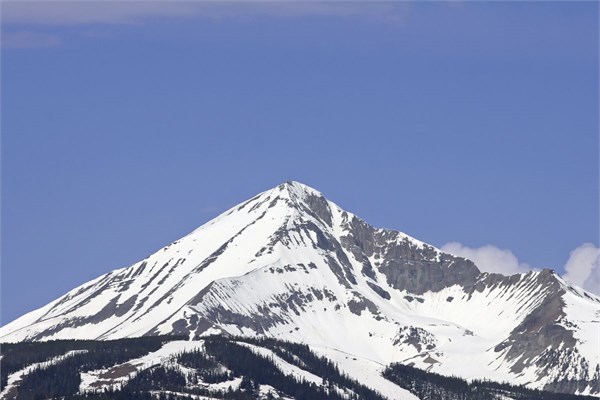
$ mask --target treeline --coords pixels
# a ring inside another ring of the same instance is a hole
[[[161,399],[185,399],[194,394],[232,400],[250,400],[258,397],[261,385],[269,385],[279,393],[298,400],[345,399],[383,400],[381,395],[343,374],[333,362],[315,354],[305,345],[268,339],[228,338],[220,336],[212,336],[204,339],[204,351],[195,350],[175,355],[167,365],[159,365],[138,372],[126,383],[120,387],[100,390],[94,393],[79,394],[80,372],[106,368],[119,364],[159,349],[166,340],[181,339],[177,337],[153,337],[107,341],[64,341],[20,344],[21,352],[11,351],[9,359],[16,365],[17,358],[23,365],[29,360],[36,362],[61,355],[72,350],[85,350],[44,368],[37,368],[25,376],[18,388],[17,398],[22,400],[59,398],[65,400],[102,399],[150,399],[159,395]],[[272,358],[257,354],[240,341],[270,349],[276,354],[290,363],[321,378],[321,382],[311,382],[284,374],[275,364]],[[231,381],[232,385],[226,390],[209,389],[208,384]],[[232,384],[236,377],[241,384]]]
[[[3,357],[0,361],[0,390],[4,389],[7,383],[8,376],[12,373],[22,369],[28,365],[43,362],[62,355],[72,350],[78,350],[87,348],[93,342],[89,341],[57,340],[56,341],[12,343],[1,344],[2,353]]]
[[[330,380],[330,386],[319,385],[286,375],[277,368],[271,358],[256,354],[250,349],[228,338],[215,336],[204,339],[205,352],[195,351],[185,352],[174,356],[172,365],[160,365],[139,372],[121,388],[117,390],[104,390],[100,393],[76,394],[65,397],[66,400],[100,399],[144,399],[146,393],[159,393],[179,399],[184,399],[191,395],[201,395],[215,398],[239,400],[253,400],[258,399],[261,385],[269,385],[281,393],[298,400],[319,400],[323,399],[338,400],[363,398],[350,392],[343,395],[333,389],[334,382]],[[184,373],[178,365],[184,366],[195,371],[200,382],[205,383],[204,376],[219,373],[222,382],[236,378],[242,379],[240,385],[233,390],[233,381],[228,390],[212,390],[200,384],[195,384],[189,372]],[[376,400],[384,400],[377,396]]]
[[[356,383],[356,387],[366,395],[361,395],[352,389],[343,394],[338,393],[335,387],[344,388],[339,371],[329,360],[317,356],[306,347],[302,347],[302,352],[297,353],[291,352],[300,359],[311,360],[312,368],[306,364],[300,367],[310,372],[319,370],[325,372],[319,377],[323,378],[321,384],[296,379],[283,373],[275,365],[272,359],[257,354],[245,346],[239,344],[234,340],[239,340],[269,348],[290,346],[294,347],[292,343],[271,340],[268,345],[256,339],[240,338],[230,339],[218,336],[206,338],[205,344],[206,352],[212,356],[220,363],[233,372],[234,376],[245,376],[248,391],[257,390],[260,384],[270,385],[279,391],[297,400],[346,399],[384,400],[379,394],[370,389]],[[293,360],[292,364],[297,364],[298,360]],[[330,376],[329,381],[325,377]]]
[[[196,370],[194,376],[188,376],[188,380],[192,383],[196,384],[200,381],[211,384],[232,380],[234,376],[232,372],[226,369],[206,353],[197,349],[177,355],[174,359],[177,363],[185,367]]]
[[[167,341],[184,339],[184,337],[147,337],[106,341],[60,341],[3,345],[2,371],[3,377],[28,365],[57,357],[74,350],[84,350],[44,368],[37,368],[24,377],[18,388],[17,399],[29,400],[46,399],[77,400],[178,400],[191,399],[198,395],[221,399],[242,400],[258,399],[261,385],[268,385],[276,390],[266,397],[275,399],[283,396],[299,400],[384,400],[380,394],[346,375],[330,359],[316,355],[307,345],[266,338],[255,338],[212,336],[204,338],[204,349],[188,351],[173,355],[169,362],[139,371],[123,385],[88,393],[79,394],[81,372],[106,368],[129,361],[159,349]],[[545,392],[507,384],[484,381],[468,382],[460,378],[443,376],[400,364],[391,364],[383,373],[384,377],[415,394],[418,398],[430,400],[495,400],[500,397],[521,400],[572,400],[593,399],[591,397]],[[284,374],[276,365],[274,358],[256,353],[245,344],[258,346],[272,351],[274,355],[320,378],[318,383]],[[209,384],[220,383],[221,390],[212,389]],[[3,387],[7,381],[3,378]]]
[[[490,381],[475,380],[470,382],[457,377],[448,377],[409,366],[395,363],[387,367],[384,371],[383,376],[422,399],[435,400],[495,400],[499,398],[509,398],[517,400],[573,400],[596,399],[593,397],[558,393],[529,389],[524,387]]]
[[[244,388],[221,390],[211,390],[201,385],[187,385],[185,375],[178,367],[158,365],[141,371],[134,376],[122,387],[115,389],[106,389],[80,394],[74,394],[64,397],[64,400],[151,400],[175,400],[194,399],[195,394],[213,398],[239,400],[252,400],[256,399],[255,395]]]
[[[30,364],[47,361],[73,350],[83,350],[83,352],[72,355],[44,368],[37,367],[24,378],[18,388],[18,400],[43,399],[69,395],[75,393],[79,390],[81,372],[110,367],[144,355],[159,349],[165,342],[183,338],[172,336],[157,336],[128,339],[122,339],[106,341],[84,341],[68,340],[11,344],[2,345],[3,358],[0,360],[2,372],[2,387],[6,386],[6,380],[9,374],[19,370]]]
[[[324,383],[330,387],[334,383],[341,387],[345,387],[351,390],[358,398],[368,400],[378,400],[383,399],[381,395],[373,390],[361,384],[357,381],[342,373],[335,363],[325,357],[318,356],[310,350],[309,345],[278,340],[271,338],[256,338],[234,337],[233,340],[241,341],[270,349],[280,357],[291,364],[296,366],[322,378]]]

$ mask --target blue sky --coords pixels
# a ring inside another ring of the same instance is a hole
[[[598,259],[598,3],[586,2],[275,3],[148,3],[2,2],[2,324],[44,304],[89,279],[137,261],[245,199],[291,178],[309,185],[375,226],[401,230],[422,240],[489,264],[485,269],[512,272],[550,266],[593,291],[600,286]]]

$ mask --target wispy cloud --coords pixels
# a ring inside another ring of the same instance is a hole
[[[84,1],[10,1],[2,3],[2,15],[3,23],[14,24],[45,25],[76,25],[109,23],[113,24],[132,23],[138,22],[144,18],[157,17],[183,16],[191,14],[195,7],[193,2],[140,1],[126,1],[122,2],[106,1]]]
[[[492,245],[487,245],[476,248],[472,248],[457,242],[452,242],[446,244],[441,247],[443,251],[472,260],[478,267],[481,271],[500,273],[507,275],[526,272],[532,270],[538,269],[520,261],[510,250],[502,249]],[[564,279],[573,284],[596,294],[600,294],[600,249],[591,243],[585,243],[570,252],[570,256],[567,262],[564,266]]]
[[[121,2],[108,0],[9,0],[0,2],[2,30],[2,48],[33,48],[57,46],[63,42],[58,34],[39,33],[38,29],[70,28],[70,34],[77,33],[87,38],[94,38],[112,36],[109,28],[113,25],[140,25],[164,21],[204,19],[251,19],[260,17],[283,18],[292,18],[308,16],[332,16],[342,18],[369,18],[401,25],[405,23],[409,16],[411,7],[409,2],[391,2],[340,0],[313,1],[273,0],[262,1],[248,0],[196,0],[178,1],[156,0],[130,0]]]
[[[60,45],[61,41],[60,36],[53,34],[49,34],[30,31],[25,31],[5,32],[3,31],[0,37],[0,44],[2,48],[28,48],[51,47]]]
[[[361,16],[368,17],[376,17],[398,22],[404,21],[410,11],[410,4],[406,2],[387,2],[341,1],[337,0],[321,1],[290,1],[286,0],[254,1],[249,0],[235,1],[224,0],[208,1],[127,1],[123,2],[83,0],[81,1],[7,1],[2,3],[2,17],[3,23],[13,24],[60,25],[104,24],[127,24],[144,22],[151,19],[186,18],[207,17],[214,18],[237,17],[249,17],[261,15],[288,17],[312,15]]]

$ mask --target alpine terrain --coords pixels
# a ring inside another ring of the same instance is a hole
[[[190,373],[196,364],[184,354],[195,354],[208,365],[218,365],[236,389],[245,384],[226,354],[230,351],[266,360],[282,375],[328,388],[331,397],[336,393],[343,398],[369,398],[360,386],[389,399],[417,399],[416,384],[402,385],[404,377],[426,372],[472,380],[489,380],[559,393],[600,396],[600,298],[569,284],[550,269],[509,276],[481,272],[472,261],[445,252],[400,232],[375,228],[326,199],[320,192],[297,182],[286,182],[233,208],[134,265],[105,274],[73,290],[49,304],[0,328],[1,343],[42,342],[60,339],[92,340],[93,347],[64,346],[64,351],[33,364],[22,363],[9,374],[1,396],[12,399],[28,373],[91,353],[108,340],[147,337],[177,337],[156,343],[128,359],[76,372],[79,395],[91,389],[112,390],[160,365],[178,364],[183,387],[205,382],[203,387],[227,389],[227,385]],[[255,398],[302,398],[270,386],[255,387]],[[321,374],[312,359],[327,360],[346,381]],[[490,399],[524,398],[504,393]]]

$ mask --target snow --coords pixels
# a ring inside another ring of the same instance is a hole
[[[263,357],[272,359],[275,366],[284,374],[292,377],[299,382],[304,381],[318,385],[322,385],[322,378],[300,368],[279,357],[276,353],[269,349],[268,349],[243,342],[236,342],[240,345],[249,348],[255,353]]]
[[[585,355],[590,354],[595,354],[600,355],[600,298],[592,294],[587,293],[589,297],[584,296],[584,291],[575,289],[574,291],[568,291],[562,296],[565,303],[565,312],[567,317],[563,321],[563,326],[573,332],[573,336],[577,340],[580,353]],[[595,365],[591,362],[588,368],[588,373],[591,378],[594,374],[595,370]],[[574,329],[578,327],[581,329]]]
[[[260,385],[259,390],[259,396],[261,396],[261,398],[266,398],[267,395],[272,394],[274,395],[278,393],[277,392],[272,386],[268,385]],[[292,398],[284,396],[280,397],[277,397],[283,400],[295,400]]]
[[[238,377],[231,380],[217,383],[212,383],[208,386],[211,390],[226,391],[230,388],[234,390],[238,389],[242,381],[242,377]]]
[[[10,374],[7,379],[7,384],[0,394],[0,400],[12,398],[11,393],[26,376],[33,371],[39,368],[44,369],[49,367],[77,354],[85,353],[88,350],[73,350],[62,355],[51,359],[47,361],[31,364],[22,369]]]
[[[214,397],[210,397],[199,395],[197,395],[186,393],[177,392],[165,390],[163,391],[152,391],[151,393],[157,397],[157,399],[160,394],[168,394],[178,396],[180,396],[184,398],[191,398],[195,400],[218,400],[221,398]]]
[[[356,356],[336,349],[313,347],[311,345],[311,349],[320,356],[324,356],[336,363],[341,372],[342,372],[364,385],[374,389],[390,400],[420,400],[415,395],[384,378],[382,375],[385,365],[370,359]]]
[[[264,192],[245,202],[226,211],[211,221],[132,266],[111,272],[78,287],[55,301],[0,328],[0,340],[6,342],[22,341],[66,322],[74,322],[73,327],[66,327],[46,336],[43,340],[68,338],[91,339],[109,339],[171,333],[175,321],[188,321],[194,316],[211,317],[211,310],[220,309],[251,318],[265,317],[264,330],[238,326],[222,317],[209,332],[251,335],[263,334],[281,339],[307,343],[338,359],[351,374],[363,377],[394,398],[397,388],[379,376],[380,368],[392,362],[409,362],[420,368],[448,375],[459,375],[468,379],[485,378],[516,383],[535,382],[537,377],[535,369],[526,369],[520,377],[511,372],[504,352],[494,352],[494,347],[506,339],[525,317],[542,302],[549,289],[537,284],[537,273],[521,274],[517,283],[504,287],[487,287],[468,296],[462,287],[457,285],[418,296],[389,287],[385,276],[375,268],[375,279],[362,274],[362,264],[347,250],[343,251],[357,284],[345,287],[327,262],[327,256],[339,262],[340,255],[318,248],[316,232],[300,228],[309,221],[339,243],[349,234],[346,224],[358,217],[343,210],[333,202],[325,201],[333,219],[331,225],[303,211],[311,196],[322,196],[318,191],[296,182],[290,182]],[[591,372],[600,361],[600,302],[587,297],[583,291],[566,287],[564,327],[573,331],[579,352],[588,358]],[[135,361],[135,369],[146,368],[182,347],[199,345],[193,342],[179,342]],[[422,340],[435,346],[432,350],[405,343],[394,343],[401,333],[411,329],[420,332]],[[361,302],[364,297],[377,309],[376,316],[367,308],[357,314],[349,308],[350,301]],[[399,231],[391,241],[407,241],[413,246],[422,248],[428,245]],[[102,371],[94,371],[83,376],[82,390],[87,390],[93,382],[99,382]],[[103,310],[109,304],[123,308],[105,318],[87,319]],[[368,283],[377,284],[392,297],[388,301],[375,293]],[[279,366],[292,374],[304,373],[280,360]],[[288,238],[273,242],[274,234],[283,229],[290,233]],[[197,295],[212,284],[199,302]],[[424,301],[407,301],[408,294]],[[442,252],[431,246],[438,259]],[[371,264],[377,266],[377,259],[371,258]],[[311,262],[317,268],[307,268]]]
[[[79,390],[80,393],[108,388],[116,388],[125,383],[133,376],[140,371],[144,370],[156,365],[167,365],[172,357],[182,352],[191,351],[198,349],[202,349],[203,341],[172,341],[166,343],[158,350],[138,358],[111,367],[106,369],[95,370],[81,373],[81,382]]]

